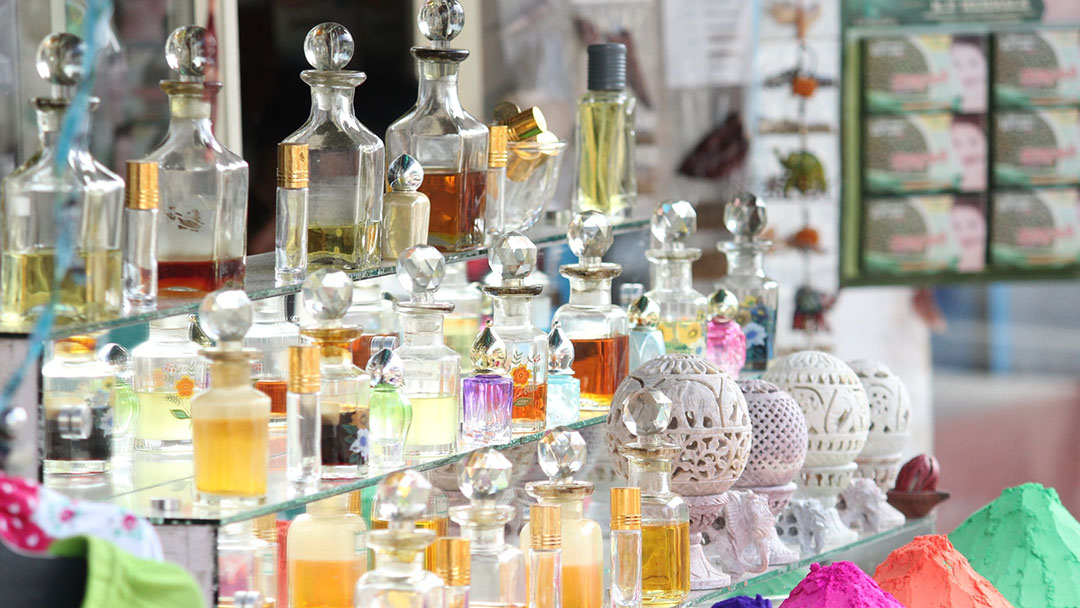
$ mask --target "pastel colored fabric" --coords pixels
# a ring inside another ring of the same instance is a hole
[[[1012,604],[988,581],[974,570],[966,558],[958,552],[944,535],[918,536],[908,544],[893,551],[874,573],[874,580],[908,608],[1013,608]]]
[[[738,596],[723,600],[712,605],[712,608],[772,608],[772,604],[770,600],[764,599],[760,594],[753,598],[746,596]]]
[[[1080,608],[1080,524],[1062,505],[1056,491],[1032,482],[1004,490],[1000,497],[974,513],[949,535],[949,540],[970,562],[974,569],[988,580],[1014,605],[1025,608],[1031,607]]]
[[[788,598],[781,604],[779,608],[905,608],[893,596],[879,587],[875,581],[864,573],[852,562],[840,561],[824,567],[819,564],[811,564],[809,573],[792,591]]]

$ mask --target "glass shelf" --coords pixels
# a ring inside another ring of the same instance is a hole
[[[50,334],[51,339],[78,334],[101,331],[139,324],[155,319],[197,312],[200,299],[163,301],[159,303],[159,309],[142,313],[128,314],[107,321],[72,324],[55,327]],[[252,300],[262,299],[300,292],[300,285],[276,286],[274,278],[274,252],[248,255],[244,289]],[[542,221],[525,232],[539,248],[552,247],[566,243],[566,226],[553,224]],[[355,280],[363,280],[394,274],[395,268],[394,263],[385,263],[377,267],[348,273]],[[447,264],[486,258],[489,249],[483,248],[445,255]],[[619,221],[612,226],[614,234],[634,232],[649,226],[648,218]],[[29,334],[31,327],[12,328],[0,326],[0,334],[25,337]]]
[[[195,524],[204,525],[222,525],[298,508],[310,502],[376,485],[391,471],[372,473],[365,477],[345,480],[322,480],[317,492],[295,495],[286,477],[285,441],[283,433],[271,434],[270,467],[267,498],[264,504],[225,511],[210,509],[192,504],[195,493],[191,452],[172,455],[161,453],[134,452],[129,462],[123,462],[95,485],[89,485],[84,481],[54,477],[46,478],[46,486],[77,499],[109,502],[131,510],[154,524],[175,525]],[[459,440],[460,450],[453,455],[409,463],[407,467],[420,471],[436,469],[452,464],[487,446],[465,445]],[[514,436],[510,443],[490,447],[506,450],[535,443],[543,436],[542,432]],[[566,426],[572,429],[583,429],[604,423],[607,413],[589,412],[587,417]],[[151,508],[152,501],[157,498],[176,499],[180,506],[178,510],[162,511]]]

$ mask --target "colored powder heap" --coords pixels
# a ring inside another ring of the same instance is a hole
[[[876,582],[864,573],[852,562],[840,561],[825,567],[815,564],[811,565],[809,574],[792,591],[788,599],[781,604],[780,608],[905,608],[893,596],[879,587]]]
[[[974,569],[988,580],[1014,605],[1026,608],[1042,607],[1065,608],[1080,608],[1080,523],[1064,508],[1055,490],[1031,483],[1004,490],[1000,497],[974,513],[949,535],[950,541],[970,562]]]
[[[764,599],[760,594],[754,598],[743,596],[738,596],[723,600],[712,605],[712,608],[772,608],[772,603],[768,599]]]
[[[875,581],[908,608],[1013,608],[1012,604],[984,578],[975,571],[965,557],[955,549],[944,535],[917,536],[913,541],[893,551],[883,563],[879,565],[874,574]]]

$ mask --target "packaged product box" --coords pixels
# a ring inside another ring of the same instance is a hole
[[[897,194],[932,191],[981,191],[985,189],[987,147],[983,116],[954,116],[947,113],[928,113],[893,116],[867,116],[864,122],[865,130],[863,145],[864,189],[871,194]]]
[[[1048,30],[1035,32],[1004,32],[995,34],[994,45],[994,97],[997,105],[1007,107],[1029,107],[1080,103],[1080,30]]]
[[[998,112],[994,118],[994,154],[993,176],[995,185],[1006,187],[1035,187],[1051,185],[1071,185],[1080,183],[1080,108],[1047,108],[1036,110],[1017,110]]]
[[[992,197],[992,210],[991,263],[997,266],[1018,268],[1049,267],[1074,264],[1080,261],[1080,190],[1072,188],[996,192]]]
[[[940,34],[927,34],[865,39],[861,42],[865,107],[868,113],[892,113],[908,111],[943,110],[966,113],[984,113],[987,108],[987,84],[988,78],[986,38],[981,36]]]
[[[865,201],[865,225],[863,249],[863,267],[868,274],[900,275],[952,271],[968,272],[981,270],[984,266],[986,229],[985,205],[981,196],[924,195],[903,197],[873,198]]]

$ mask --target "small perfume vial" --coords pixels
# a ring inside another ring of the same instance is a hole
[[[574,203],[574,211],[597,210],[612,218],[626,217],[632,211],[637,195],[635,164],[635,116],[636,100],[627,88],[626,46],[619,43],[601,43],[588,45],[588,89],[578,102],[575,128],[578,154],[577,191]]]
[[[735,319],[739,309],[738,299],[733,292],[722,288],[709,295],[709,320],[707,326],[707,352],[708,360],[730,374],[733,378],[737,378],[746,361],[746,337],[738,323]]]
[[[126,302],[132,311],[152,310],[156,305],[158,273],[157,262],[157,229],[159,198],[158,187],[158,168],[156,162],[140,161],[127,161],[124,219],[124,242],[123,289]]]
[[[534,531],[530,539],[527,550],[529,567],[528,586],[528,608],[561,608],[562,584],[561,548],[562,544],[560,506],[539,504],[530,506],[530,523]]]
[[[666,354],[666,349],[663,334],[659,329],[660,317],[660,307],[647,296],[642,295],[632,301],[628,309],[628,316],[630,327],[630,371],[636,370],[639,366],[648,361]]]
[[[470,541],[466,539],[446,537],[437,539],[434,544],[434,573],[444,581],[445,608],[468,608],[471,576]]]
[[[474,365],[474,375],[463,380],[463,436],[467,442],[483,445],[507,443],[511,438],[511,414],[514,390],[514,382],[505,374],[506,348],[502,341],[492,328],[490,319],[473,344],[471,359]]]
[[[424,180],[424,170],[420,163],[413,157],[407,154],[400,154],[390,165],[387,172],[387,179],[390,189],[383,197],[383,221],[381,247],[381,255],[384,260],[396,260],[405,249],[413,246],[427,244],[430,215],[430,201],[427,195],[418,191]]]
[[[304,279],[307,266],[309,158],[308,144],[278,143],[277,152],[276,230],[275,235],[275,280],[278,285],[289,285],[301,283]]]
[[[407,434],[412,422],[412,406],[401,390],[404,376],[404,365],[399,357],[389,348],[380,348],[368,360],[367,371],[371,378],[371,391],[369,403],[369,465],[372,471],[385,471],[404,466],[404,445]]]
[[[504,232],[508,223],[506,216],[505,197],[507,174],[509,128],[503,125],[489,126],[487,182],[486,187],[485,231],[488,236],[488,241],[491,242]]]
[[[289,346],[289,377],[286,401],[287,422],[286,426],[287,446],[287,478],[301,494],[316,490],[322,474],[321,444],[320,381],[320,356],[318,347],[310,345]]]
[[[573,423],[579,420],[580,416],[581,387],[580,382],[574,375],[573,365],[574,359],[574,346],[562,330],[559,321],[555,321],[548,335],[549,368],[548,375],[547,428],[552,428]]]
[[[610,489],[611,521],[610,541],[611,553],[611,584],[610,593],[612,608],[642,608],[642,544],[641,521],[641,489],[636,487],[620,487]]]

